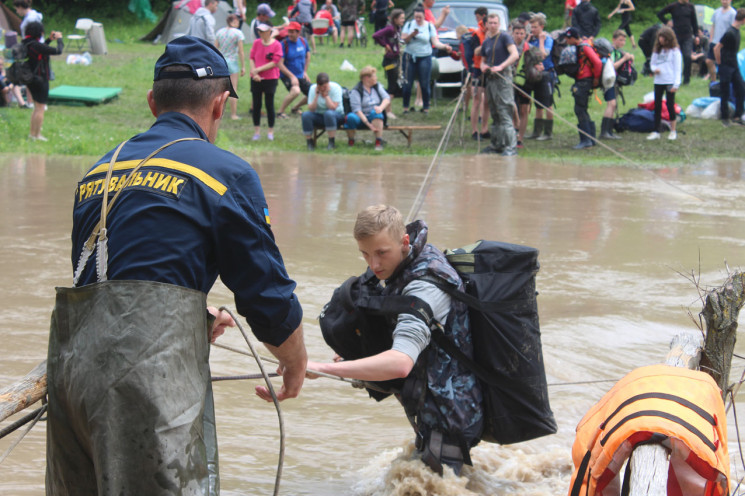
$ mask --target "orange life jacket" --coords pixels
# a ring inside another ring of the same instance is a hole
[[[667,494],[677,496],[724,496],[728,495],[729,465],[727,442],[726,415],[720,389],[711,377],[702,372],[664,365],[654,365],[636,369],[623,378],[596,404],[591,408],[578,425],[572,452],[575,469],[569,490],[569,496],[607,496],[620,494],[620,482],[617,476],[636,445],[647,441],[660,442],[671,451],[668,475]]]
[[[485,25],[480,21],[477,28],[471,28],[468,30],[478,37],[479,41],[479,46],[482,46],[486,35]],[[473,66],[477,69],[481,69],[482,56],[478,55],[474,55],[473,60],[474,58]]]

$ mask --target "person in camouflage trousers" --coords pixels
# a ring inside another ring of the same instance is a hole
[[[381,333],[393,334],[392,349],[365,358],[327,363],[308,362],[308,369],[338,376],[366,381],[385,381],[404,378],[403,385],[396,394],[416,432],[416,444],[423,461],[441,475],[444,463],[458,475],[464,463],[471,464],[469,452],[479,441],[483,430],[484,415],[481,387],[475,375],[464,365],[431,342],[431,332],[427,322],[412,313],[398,314]],[[443,283],[463,291],[463,284],[455,269],[450,265],[442,252],[426,242],[428,230],[424,221],[416,221],[405,227],[400,212],[392,206],[379,205],[366,208],[358,215],[354,231],[358,246],[370,269],[380,281],[385,281],[384,296],[415,296],[428,305],[435,320],[443,325],[445,335],[469,358],[473,358],[473,348],[466,305],[453,299],[433,283]]]

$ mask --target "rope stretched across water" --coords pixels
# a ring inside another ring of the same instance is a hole
[[[435,169],[435,165],[439,168],[443,146],[447,147],[453,127],[457,113],[460,107],[469,84],[471,75],[469,73],[462,87],[454,109],[451,115],[440,142],[415,199],[409,212],[406,219],[406,224],[412,222],[418,214],[431,184],[434,179],[433,169]]]
[[[641,163],[631,158],[599,140],[595,137],[584,131],[564,117],[554,111],[550,111],[549,107],[536,100],[535,98],[514,83],[513,79],[509,79],[501,73],[497,71],[497,75],[506,81],[508,81],[513,88],[533,103],[550,113],[561,121],[574,129],[583,135],[633,166],[650,174],[656,179],[684,194],[692,197],[700,201],[704,201],[701,198],[661,178]]]

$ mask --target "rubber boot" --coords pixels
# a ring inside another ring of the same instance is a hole
[[[585,133],[593,135],[592,130],[590,126],[590,121],[583,121],[577,124],[579,131],[580,142],[572,148],[578,150],[591,147],[593,146],[593,142]]]
[[[536,118],[534,121],[534,127],[533,132],[531,135],[525,136],[525,139],[536,139],[541,136],[544,126],[544,119],[540,119]]]
[[[543,119],[543,133],[535,140],[540,141],[551,140],[553,131],[553,123],[554,123],[553,119],[549,120],[550,119]]]
[[[603,117],[601,125],[601,130],[600,139],[620,139],[620,137],[613,134],[614,119],[612,118]]]
[[[608,131],[612,139],[618,140],[622,139],[622,137],[615,133],[615,128],[616,122],[615,118],[609,118]]]

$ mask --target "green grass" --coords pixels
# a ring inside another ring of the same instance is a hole
[[[22,154],[27,153],[98,156],[119,142],[149,127],[153,121],[144,97],[151,85],[154,62],[163,50],[163,46],[136,41],[151,28],[147,23],[104,21],[109,54],[95,57],[91,66],[67,65],[64,54],[53,59],[56,80],[51,83],[52,88],[59,85],[119,87],[123,89],[118,99],[108,104],[93,106],[50,105],[45,117],[43,132],[50,140],[46,144],[27,140],[30,111],[16,108],[0,108],[0,153]],[[528,158],[578,162],[589,164],[615,164],[650,167],[672,164],[690,164],[714,157],[738,157],[742,155],[737,148],[745,131],[737,125],[725,130],[718,121],[689,119],[679,127],[679,141],[648,142],[644,134],[624,133],[623,140],[606,143],[623,154],[624,159],[599,146],[581,152],[570,149],[578,140],[570,88],[571,81],[562,76],[561,98],[557,98],[556,113],[570,122],[571,126],[556,120],[553,140],[542,142],[529,141],[519,155]],[[223,120],[218,145],[242,156],[261,150],[305,151],[305,145],[298,116],[276,122],[274,142],[252,142],[253,127],[248,111],[250,103],[249,80],[245,76],[239,83],[239,114],[244,118],[239,121]],[[321,71],[329,72],[332,80],[351,88],[358,80],[357,73],[340,71],[341,62],[346,58],[358,69],[368,64],[378,68],[382,79],[382,49],[369,43],[368,47],[339,48],[330,44],[319,45],[311,63],[310,77]],[[437,148],[442,133],[428,131],[415,133],[413,147],[407,148],[405,138],[397,133],[387,131],[383,137],[389,142],[383,154],[432,155]],[[455,95],[450,95],[434,103],[429,115],[401,115],[401,99],[395,99],[393,109],[400,117],[390,124],[446,124],[453,112]],[[463,116],[458,116],[456,128],[446,154],[472,154],[477,152],[477,143],[470,139],[470,123],[465,120],[464,139],[459,139]],[[625,88],[626,106],[619,101],[621,114],[635,105],[654,87],[651,78],[640,78],[634,86]],[[336,152],[326,152],[324,136],[316,153],[370,154],[373,146],[360,141],[373,138],[369,132],[358,133],[358,144],[350,149],[341,138]],[[682,88],[678,95],[678,102],[684,110],[694,98],[708,94],[708,83],[694,78],[690,85]],[[590,112],[599,129],[604,104],[593,100]],[[276,95],[276,108],[287,93],[281,84]],[[638,49],[636,54],[639,68],[644,57]],[[63,32],[68,33],[69,27],[60,22]],[[262,118],[262,126],[265,137],[266,118]]]

